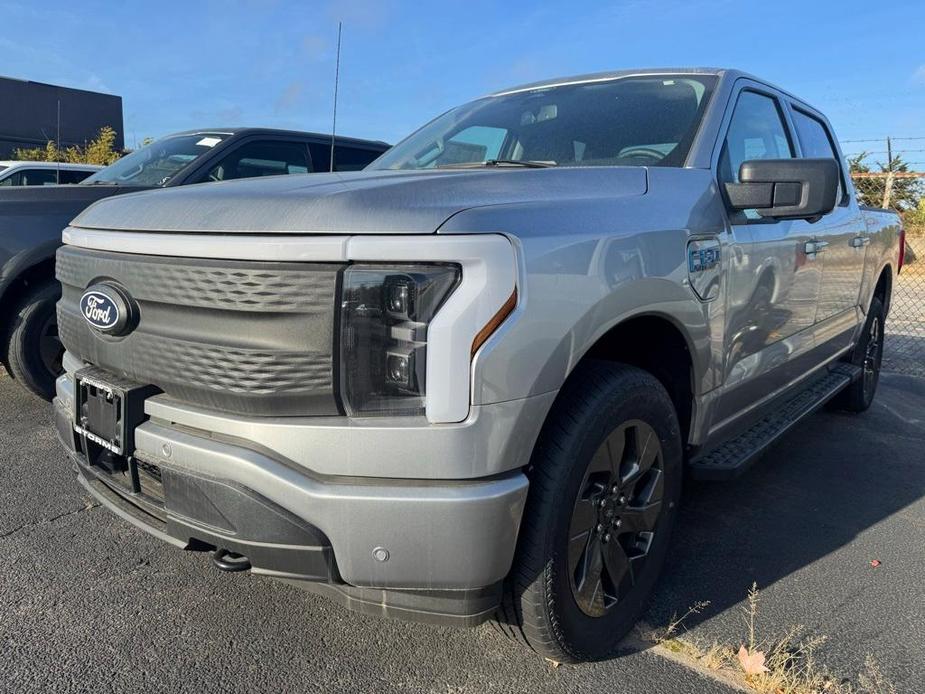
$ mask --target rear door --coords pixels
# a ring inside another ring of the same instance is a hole
[[[718,426],[784,387],[807,371],[814,344],[814,328],[822,271],[814,256],[806,254],[807,245],[812,239],[813,229],[803,221],[763,219],[754,209],[728,213],[732,238],[727,264],[728,292],[724,392],[718,403]],[[766,86],[741,79],[731,102],[734,106],[727,121],[715,166],[718,183],[737,182],[741,163],[748,160],[794,158],[797,152],[780,95]]]
[[[791,102],[790,112],[801,156],[807,158],[834,158],[840,165],[840,182],[838,203],[833,211],[812,224],[805,221],[800,222],[812,237],[823,272],[816,316],[818,340],[821,346],[837,349],[849,340],[858,318],[857,308],[866,251],[866,225],[857,205],[851,198],[842,162],[839,156],[830,130],[823,118],[802,105]]]

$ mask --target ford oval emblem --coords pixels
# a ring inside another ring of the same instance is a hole
[[[129,326],[132,312],[129,299],[115,287],[104,284],[99,284],[90,287],[82,295],[79,304],[81,313],[89,325],[100,332],[112,335],[123,334]]]

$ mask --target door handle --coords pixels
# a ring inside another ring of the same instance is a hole
[[[804,250],[807,255],[813,255],[823,251],[829,244],[829,243],[825,241],[820,241],[814,240],[805,243]]]
[[[870,244],[871,239],[868,237],[862,237],[858,236],[851,239],[850,243],[851,247],[856,248],[861,248],[866,246]]]

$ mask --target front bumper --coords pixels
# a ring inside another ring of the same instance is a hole
[[[222,548],[249,557],[254,572],[316,586],[354,609],[430,621],[469,624],[489,616],[497,600],[497,586],[510,569],[528,484],[525,476],[518,470],[484,478],[457,480],[399,479],[321,475],[279,456],[256,443],[154,417],[135,429],[135,458],[148,468],[158,470],[163,485],[160,505],[108,482],[87,460],[81,439],[73,431],[73,380],[68,373],[59,379],[55,410],[56,427],[77,468],[82,483],[101,502],[127,520],[167,542],[188,549]],[[325,426],[322,443],[332,434]]]

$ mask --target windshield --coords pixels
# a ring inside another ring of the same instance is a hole
[[[156,141],[126,156],[84,180],[82,184],[86,185],[99,184],[117,184],[151,186],[163,186],[178,172],[203,155],[228,136],[227,134],[199,133],[198,134],[169,136]]]
[[[392,148],[367,168],[372,169],[419,169],[476,166],[546,165],[567,166],[682,166],[717,78],[712,76],[690,75],[666,76],[622,77],[611,80],[542,88],[483,98],[449,111]]]

